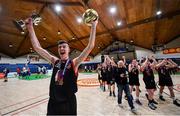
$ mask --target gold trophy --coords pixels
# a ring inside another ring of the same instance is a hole
[[[83,19],[83,21],[86,25],[91,26],[91,22],[94,21],[98,20],[99,17],[97,12],[93,9],[88,9],[83,13],[83,17],[82,15]]]
[[[22,32],[24,32],[26,30],[26,26],[25,21],[21,19],[22,20],[13,20],[13,22],[18,29],[19,30]],[[39,14],[33,13],[31,16],[32,20],[34,25],[38,25],[41,21],[42,19]]]

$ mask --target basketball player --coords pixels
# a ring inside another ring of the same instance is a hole
[[[164,86],[167,86],[169,90],[171,98],[173,99],[173,104],[178,105],[176,106],[180,106],[179,100],[176,99],[175,96],[173,89],[173,84],[172,79],[170,73],[171,68],[177,67],[177,64],[172,61],[173,60],[167,59],[169,60],[165,59],[163,60],[159,60],[157,65],[156,66],[157,72],[158,70],[159,82],[160,89],[159,94],[159,99],[163,101],[165,101],[165,100],[162,94],[164,89]]]
[[[141,68],[142,73],[143,71],[143,80],[145,84],[146,89],[148,93],[147,95],[146,93],[146,96],[149,102],[148,105],[150,109],[155,110],[157,108],[155,104],[159,104],[154,100],[154,93],[156,89],[156,85],[155,83],[153,69],[154,69],[157,62],[156,61],[153,57],[150,58],[146,57],[146,59],[142,65]]]
[[[101,90],[103,86],[102,85],[102,77],[101,72],[102,64],[98,64],[97,67],[96,72],[97,70],[99,83],[100,84],[100,88]]]
[[[139,76],[140,66],[139,66],[137,61],[135,60],[137,59],[133,59],[131,63],[131,65],[130,63],[128,68],[129,74],[129,79],[130,91],[132,95],[133,87],[135,86],[136,87],[135,92],[136,90],[136,98],[135,102],[140,105],[142,105],[142,104],[139,99],[139,87],[140,85],[139,80]]]
[[[77,58],[71,59],[69,57],[70,48],[68,43],[66,41],[62,40],[58,42],[58,52],[60,57],[59,58],[50,54],[46,50],[42,48],[38,40],[34,31],[32,20],[30,17],[27,21],[26,19],[26,25],[29,32],[30,39],[33,46],[34,50],[44,58],[53,64],[53,71],[50,84],[50,96],[48,104],[47,115],[77,115],[77,106],[75,93],[77,92],[77,84],[78,68],[81,62],[85,60],[94,47],[95,43],[96,26],[97,26],[98,21],[90,22],[92,23],[90,36],[88,45],[87,46]]]
[[[107,91],[106,90],[106,86],[107,76],[106,66],[107,67],[105,63],[103,61],[101,69],[102,80],[102,84],[103,92]]]
[[[8,78],[7,78],[9,71],[8,67],[7,69],[6,67],[3,71],[4,75],[4,82],[8,82]]]
[[[117,65],[114,60],[114,57],[111,57],[111,64],[110,62],[111,68],[111,79],[110,84],[111,82],[111,88],[109,89],[111,89],[110,93],[112,93],[114,98],[115,96],[116,98],[115,91],[115,81],[116,71]]]
[[[116,65],[112,56],[110,59],[108,55],[106,57],[107,71],[107,82],[109,90],[109,96],[112,96],[113,94],[113,97],[116,97],[115,92],[115,69]]]

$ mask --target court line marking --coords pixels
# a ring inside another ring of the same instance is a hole
[[[31,100],[35,99],[39,97],[41,97],[48,94],[49,93],[46,93],[32,98],[27,99],[23,101],[17,102],[17,103],[6,106],[5,106],[1,108],[0,109],[1,110],[9,107],[14,106],[18,104],[24,103]]]
[[[32,107],[27,108],[15,113],[11,114],[13,116],[25,111],[31,109],[44,103],[48,102],[48,100],[46,100],[44,101],[39,103],[31,106]]]
[[[6,113],[0,114],[3,116],[17,111],[25,108],[33,105],[46,100],[50,98],[48,97],[49,98],[45,98],[33,103],[29,104],[17,109],[10,111]]]

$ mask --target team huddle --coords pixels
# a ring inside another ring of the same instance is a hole
[[[143,79],[147,93],[145,95],[148,101],[148,107],[154,111],[157,107],[158,103],[154,99],[154,93],[156,90],[156,83],[154,77],[154,71],[157,71],[159,78],[158,84],[160,85],[159,98],[160,100],[165,101],[165,100],[162,94],[164,89],[164,86],[167,86],[169,90],[171,98],[173,99],[173,104],[180,106],[179,100],[176,98],[173,89],[173,84],[171,76],[171,74],[175,72],[178,67],[178,65],[170,59],[165,59],[156,61],[156,60],[153,56],[144,58],[142,58],[139,62],[135,59],[132,60],[130,64],[126,64],[126,59],[123,55],[122,60],[120,60],[116,63],[113,58],[106,55],[104,60],[103,63],[99,64],[97,68],[99,83],[100,81],[100,87],[104,90],[102,91],[106,91],[105,85],[108,84],[109,96],[113,96],[116,97],[115,92],[115,83],[116,83],[118,90],[118,104],[121,108],[122,106],[122,94],[123,90],[124,90],[127,100],[132,112],[135,112],[136,110],[133,103],[133,99],[132,92],[135,85],[136,96],[135,101],[138,105],[142,105],[141,101],[139,99],[140,90],[139,88],[140,84],[139,79],[139,74],[141,71],[143,75]]]

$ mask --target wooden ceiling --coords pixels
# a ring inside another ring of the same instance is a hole
[[[76,49],[82,51],[88,43],[88,40],[90,31],[90,27],[89,27],[82,23],[78,24],[76,18],[81,17],[85,10],[89,8],[92,8],[96,10],[100,16],[99,21],[97,28],[96,45],[91,54],[93,56],[97,55],[99,52],[115,41],[119,41],[129,43],[133,39],[133,44],[144,48],[151,49],[153,44],[165,44],[171,41],[175,38],[179,37],[180,33],[180,0],[0,0],[0,52],[14,58],[30,53],[31,53],[31,45],[27,31],[23,36],[19,31],[12,22],[14,20],[25,19],[29,16],[34,12],[39,13],[42,18],[42,22],[37,26],[35,26],[35,30],[38,38],[42,46],[49,51],[54,54],[58,56],[57,49],[57,41],[61,39],[67,40],[70,44],[71,50]],[[58,14],[54,9],[55,4],[62,4],[62,11]],[[115,6],[117,8],[117,12],[114,14],[110,14],[109,9],[111,6]],[[162,14],[157,16],[156,13],[158,10],[162,10]],[[122,25],[117,27],[117,21],[121,21]],[[59,29],[61,33],[59,36],[57,33]],[[9,47],[10,43],[14,46]],[[46,40],[43,39],[45,36]],[[76,39],[71,39],[74,37]]]

